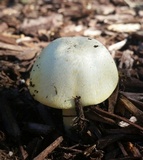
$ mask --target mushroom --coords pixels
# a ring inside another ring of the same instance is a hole
[[[55,108],[62,109],[64,115],[63,120],[65,127],[69,128],[72,123],[72,119],[76,116],[74,98],[78,96],[81,97],[80,101],[83,106],[95,105],[100,103],[106,100],[112,93],[116,87],[118,82],[118,73],[116,65],[112,57],[109,52],[105,47],[105,46],[98,41],[87,37],[65,37],[56,39],[52,42],[44,49],[35,62],[30,75],[30,83],[29,88],[31,95],[33,95],[34,99],[38,101],[47,106]]]

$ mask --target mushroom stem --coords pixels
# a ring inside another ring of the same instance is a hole
[[[76,112],[75,108],[71,108],[73,109],[64,109],[62,110],[63,118],[63,122],[65,129],[66,130],[70,129],[73,123],[73,120],[76,116]]]

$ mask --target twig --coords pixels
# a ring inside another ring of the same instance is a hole
[[[108,99],[108,112],[114,113],[114,109],[117,101],[119,90],[119,86],[117,86],[113,93],[111,95]]]
[[[80,101],[81,97],[79,97],[77,96],[74,100],[75,102],[77,115],[79,117],[82,119],[86,119],[85,118],[83,110],[82,105]]]
[[[129,101],[126,97],[122,96],[121,95],[120,100],[124,105],[124,107],[130,111],[133,115],[137,117],[137,119],[141,121],[142,123],[143,119],[143,111],[142,111],[136,107],[133,103]]]
[[[28,156],[28,154],[24,149],[22,145],[19,146],[19,147],[21,154],[23,160],[26,160]]]
[[[67,151],[70,152],[83,153],[83,151],[78,149],[71,148],[65,147],[61,147],[59,148]]]
[[[121,150],[125,158],[126,156],[127,158],[128,154],[123,145],[121,142],[118,142],[119,147]]]
[[[115,118],[116,118],[125,122],[135,127],[136,128],[141,130],[142,131],[143,131],[143,127],[139,126],[139,125],[132,122],[125,118],[115,114],[111,113],[108,112],[101,109],[97,106],[97,107],[94,108],[95,111],[99,113],[106,114],[104,115],[109,116]]]
[[[82,104],[81,105],[80,98],[82,98],[77,96],[74,100],[75,102],[77,116],[74,120],[73,126],[79,134],[80,133],[86,132],[84,131],[87,129],[87,125],[88,121],[85,117]]]
[[[59,144],[63,141],[63,137],[61,136],[59,137],[51,144],[37,156],[32,160],[44,160],[46,156],[47,158],[48,155],[49,154],[57,147],[58,147]]]

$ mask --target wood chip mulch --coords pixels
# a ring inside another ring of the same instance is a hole
[[[143,4],[142,0],[72,0],[5,0],[1,0],[0,3],[0,160],[80,160],[142,160],[143,154],[143,17]],[[117,87],[113,94],[105,101],[99,105],[82,108],[79,97],[75,97],[75,101],[78,108],[78,119],[74,122],[74,126],[71,135],[66,134],[63,127],[61,111],[44,106],[33,99],[28,90],[29,80],[29,75],[34,62],[42,49],[54,39],[66,36],[86,36],[97,39],[105,45],[111,53],[117,65],[120,79]]]

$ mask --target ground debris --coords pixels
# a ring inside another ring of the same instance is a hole
[[[81,0],[38,0],[40,1],[32,0],[28,1],[24,0],[8,1],[1,0],[0,3],[0,61],[0,122],[0,160],[38,159],[59,160],[81,160],[121,160],[142,159],[143,155],[143,99],[143,37],[142,0],[135,1],[127,0],[98,0],[100,1],[88,0],[83,1]],[[30,82],[29,75],[34,62],[41,50],[53,40],[62,36],[88,36],[91,38],[95,38],[107,46],[118,67],[120,80],[118,86],[112,95],[104,102],[95,106],[91,106],[83,108],[79,97],[76,97],[77,111],[77,115],[76,124],[72,136],[68,136],[65,132],[62,121],[62,116],[61,111],[47,107],[33,100],[28,90],[28,86]],[[132,121],[133,116],[136,120]],[[123,123],[124,127],[119,124]]]

